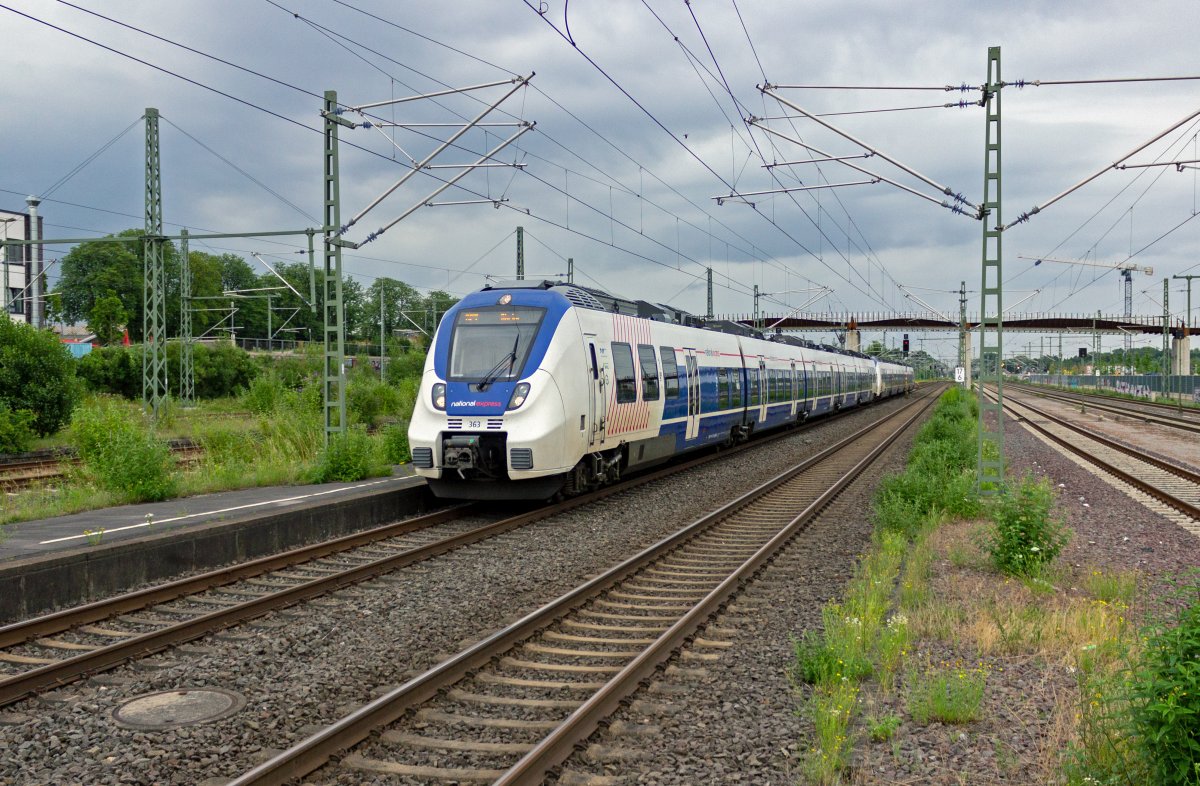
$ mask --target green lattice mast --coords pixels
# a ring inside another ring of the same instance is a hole
[[[999,491],[1004,481],[1004,453],[1002,381],[1003,367],[1002,236],[1001,191],[1001,94],[1000,47],[990,47],[988,51],[987,80],[983,88],[983,99],[986,122],[985,145],[985,173],[982,206],[982,277],[979,331],[980,343],[980,367],[978,371],[978,415],[977,488],[982,494],[993,494]],[[994,386],[997,399],[993,403],[984,396],[984,387]]]

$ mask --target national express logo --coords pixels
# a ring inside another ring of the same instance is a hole
[[[501,406],[503,402],[495,401],[456,401],[451,403],[451,407],[494,407]]]

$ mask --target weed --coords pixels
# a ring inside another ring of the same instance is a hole
[[[879,742],[890,740],[899,728],[902,722],[901,717],[893,712],[882,716],[873,716],[865,719],[869,737],[872,741]]]
[[[319,483],[332,482],[350,482],[360,480],[375,474],[380,474],[380,469],[374,457],[375,449],[374,443],[361,427],[352,427],[344,432],[330,436],[328,444],[318,458],[317,466],[314,472],[314,481]]]
[[[166,442],[156,437],[129,407],[113,400],[98,398],[91,405],[76,409],[71,426],[77,449],[86,471],[101,487],[134,502],[161,500],[170,496],[175,492],[174,459]]]
[[[988,553],[995,568],[1006,575],[1030,575],[1055,558],[1069,539],[1069,532],[1061,522],[1050,515],[1053,504],[1053,492],[1047,479],[1036,480],[1026,477],[1019,483],[997,496],[991,511],[994,528],[984,535],[982,547]]]
[[[1194,574],[1177,594],[1183,603],[1153,623],[1148,629],[1142,659],[1132,673],[1133,721],[1139,743],[1156,783],[1166,786],[1200,783],[1200,769],[1195,766],[1200,760],[1200,582]]]
[[[1137,588],[1137,572],[1126,571],[1105,573],[1101,570],[1097,569],[1089,572],[1082,580],[1083,589],[1094,598],[1110,603],[1119,603],[1127,606],[1131,603]]]
[[[880,632],[876,647],[876,675],[881,688],[888,693],[894,685],[896,673],[903,659],[911,647],[911,634],[907,617],[901,614],[894,614]]]
[[[94,546],[99,545],[105,533],[104,527],[96,530],[86,529],[82,532],[90,545]]]
[[[814,724],[814,744],[805,757],[804,768],[811,781],[822,785],[839,783],[841,773],[848,767],[851,748],[849,728],[855,712],[859,690],[858,683],[848,680],[840,680],[830,684],[815,688],[811,702],[811,713]]]
[[[990,667],[981,662],[970,668],[960,662],[954,664],[944,663],[937,667],[929,666],[922,672],[912,671],[909,675],[908,709],[914,720],[922,725],[934,720],[948,723],[965,723],[978,719]]]

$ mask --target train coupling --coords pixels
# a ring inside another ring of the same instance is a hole
[[[480,438],[475,435],[457,435],[444,438],[443,447],[443,465],[448,468],[459,469],[468,469],[476,467],[478,463]]]

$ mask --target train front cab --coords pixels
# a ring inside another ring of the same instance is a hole
[[[544,369],[563,363],[568,347],[578,355],[578,331],[563,338],[560,324],[571,334],[574,320],[563,318],[571,306],[562,296],[535,289],[487,290],[469,295],[446,314],[432,344],[409,431],[414,470],[426,479],[436,496],[469,499],[526,499],[552,496],[562,485],[564,474],[574,462],[572,436],[562,430],[564,398],[579,392],[563,390],[554,376]],[[575,374],[562,377],[584,379],[583,358],[574,358]]]

